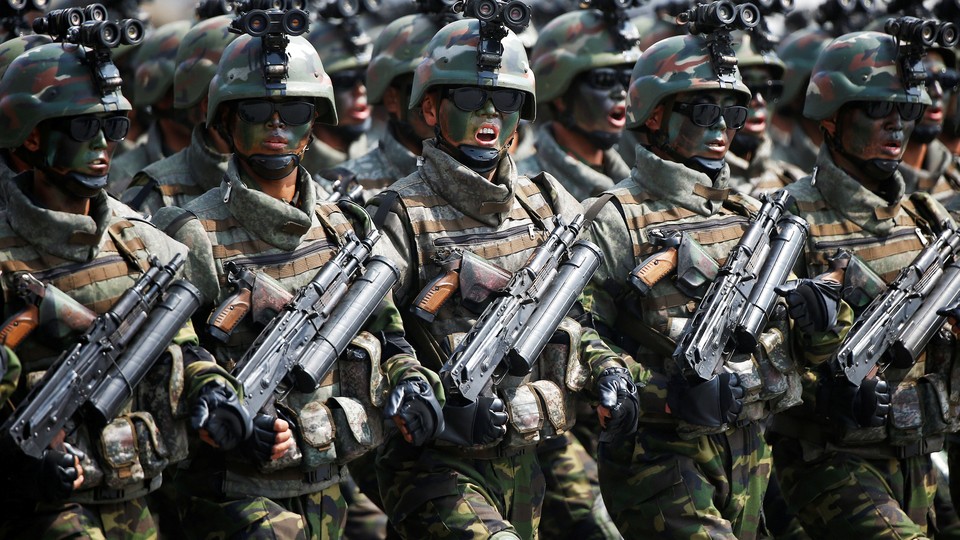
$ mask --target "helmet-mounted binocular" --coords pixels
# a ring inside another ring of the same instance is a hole
[[[719,0],[706,4],[699,4],[678,15],[676,19],[678,24],[685,25],[691,34],[708,34],[720,31],[747,30],[758,25],[761,17],[760,11],[753,3],[745,3],[737,5],[728,0]]]

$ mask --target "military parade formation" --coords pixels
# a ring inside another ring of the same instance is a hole
[[[191,12],[171,16],[160,3],[0,0],[0,538],[31,539],[682,539],[960,538],[960,424],[960,0],[353,0],[201,0]]]

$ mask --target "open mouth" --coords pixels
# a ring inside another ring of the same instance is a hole
[[[350,116],[355,119],[360,120],[364,120],[369,117],[371,113],[371,109],[369,105],[364,103],[355,105],[350,111]]]
[[[721,156],[726,153],[727,149],[726,143],[719,139],[708,141],[705,146],[707,150],[711,153],[720,154]]]
[[[929,106],[926,110],[925,115],[926,119],[932,121],[937,122],[942,121],[944,117],[943,112],[943,108],[938,106]]]
[[[477,131],[476,140],[483,145],[492,145],[497,139],[499,130],[494,126],[488,125],[484,125]]]
[[[610,123],[616,127],[621,128],[625,125],[625,105],[618,105],[613,107],[608,114],[608,119]]]
[[[900,141],[887,141],[881,145],[881,152],[885,155],[891,156],[895,158],[899,157],[903,146]]]
[[[766,126],[766,115],[761,114],[754,117],[748,118],[745,123],[744,127],[747,131],[756,133],[764,130]]]
[[[101,157],[94,160],[88,162],[88,168],[92,171],[96,173],[102,174],[106,174],[109,170],[110,166],[110,161],[103,157]]]

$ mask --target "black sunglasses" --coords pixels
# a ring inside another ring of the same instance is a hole
[[[751,83],[749,84],[745,83],[752,96],[758,95],[762,96],[765,101],[772,102],[780,99],[783,93],[784,85],[781,80],[769,80],[758,84]]]
[[[709,103],[701,103],[695,104],[680,102],[676,102],[673,107],[673,110],[687,116],[696,125],[702,127],[712,127],[718,123],[722,116],[727,129],[741,129],[745,124],[749,110],[744,106],[733,106],[721,107],[720,105]]]
[[[608,90],[612,89],[619,84],[625,89],[629,88],[632,72],[632,68],[627,67],[619,68],[605,67],[607,68],[595,68],[583,73],[584,81],[593,88],[599,90]]]
[[[278,113],[281,121],[288,125],[301,125],[309,123],[314,117],[315,105],[307,101],[295,101],[275,102],[267,100],[245,100],[239,102],[237,106],[237,112],[241,120],[248,123],[264,123],[273,117],[274,112]]]
[[[353,88],[358,84],[366,84],[366,70],[349,70],[335,73],[329,75],[333,86],[335,90],[349,90]]]
[[[67,132],[71,138],[78,142],[84,142],[92,140],[102,130],[105,138],[109,141],[120,141],[124,139],[129,131],[130,123],[129,119],[124,116],[112,116],[104,118],[89,115],[71,118]]]
[[[443,98],[452,100],[455,106],[462,111],[469,112],[480,110],[489,99],[498,112],[511,113],[521,110],[525,97],[522,91],[511,89],[502,89],[490,90],[474,87],[461,87],[457,88],[445,88],[443,92]]]
[[[955,90],[960,84],[960,74],[956,71],[951,69],[947,69],[938,73],[927,73],[926,84],[928,87],[932,85],[936,82],[939,82],[943,90]]]
[[[893,102],[887,101],[859,101],[852,104],[864,111],[867,116],[873,119],[881,119],[885,118],[891,114],[895,106],[900,116],[903,121],[914,121],[919,119],[923,116],[926,106],[922,104],[916,103]]]

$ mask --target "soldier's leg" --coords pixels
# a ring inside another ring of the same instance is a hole
[[[796,513],[808,534],[814,538],[840,537],[882,539],[906,539],[927,537],[929,524],[935,520],[933,508],[936,486],[935,477],[928,455],[902,460],[869,460],[855,456],[833,452],[805,459],[800,443],[791,439],[780,439],[774,446],[774,459],[783,494],[791,510]]]
[[[55,540],[63,540],[75,538],[105,539],[99,513],[95,507],[82,505],[75,503],[59,504],[21,505],[14,504],[3,510],[4,525],[0,530],[3,538],[14,540],[31,540],[39,538]]]
[[[388,520],[382,509],[376,478],[375,463],[375,452],[370,452],[349,463],[349,475],[345,475],[341,481],[341,488],[347,503],[347,519],[344,529],[344,537],[348,540],[368,540],[383,539],[387,537]]]
[[[539,462],[546,481],[546,491],[542,514],[548,518],[541,521],[540,534],[543,538],[618,539],[620,535],[607,512],[600,495],[596,463],[577,439],[569,431],[565,436],[542,443],[537,452]]]
[[[223,538],[275,538],[306,539],[306,522],[302,516],[265,497],[258,497],[222,502],[205,498],[188,496],[181,498],[180,515],[188,539],[202,540],[210,537]]]
[[[342,537],[347,517],[347,503],[342,493],[340,484],[336,483],[318,492],[289,499],[275,501],[286,509],[297,514],[302,517],[305,523],[304,531],[307,538],[315,540],[334,540]]]
[[[132,500],[113,504],[97,505],[96,508],[99,512],[104,534],[108,538],[148,539],[157,538],[158,530],[148,506],[146,496]]]

